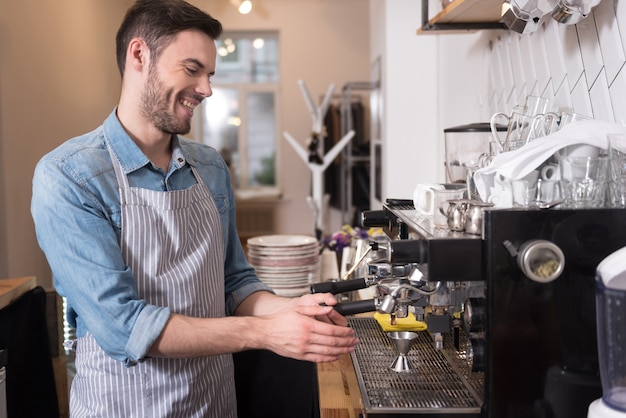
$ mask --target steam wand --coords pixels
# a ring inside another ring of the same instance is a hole
[[[372,250],[377,252],[378,248],[378,243],[374,241],[370,242],[369,246],[366,251],[365,251],[357,261],[357,262],[352,265],[350,269],[346,272],[342,278],[342,280],[347,280],[350,275],[355,271],[365,258]]]

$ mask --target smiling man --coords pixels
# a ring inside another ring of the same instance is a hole
[[[194,109],[211,94],[210,78],[215,72],[216,40],[221,32],[220,22],[183,0],[139,0],[127,13],[116,37],[118,67],[123,78],[119,103],[103,124],[91,132],[69,140],[42,158],[35,171],[31,209],[39,242],[52,269],[56,291],[67,299],[69,307],[68,321],[76,328],[76,373],[70,393],[70,412],[73,417],[237,417],[232,353],[250,349],[266,349],[286,357],[317,362],[332,361],[353,350],[358,341],[344,318],[331,308],[336,302],[331,294],[314,294],[291,299],[277,296],[259,280],[246,260],[236,231],[234,199],[228,168],[215,149],[178,136],[188,133]]]

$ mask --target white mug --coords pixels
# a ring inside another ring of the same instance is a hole
[[[544,165],[541,169],[540,174],[541,172],[540,178],[544,181],[554,181],[560,179],[560,170],[558,164],[549,163]]]
[[[435,208],[435,201],[434,190],[442,190],[446,187],[442,184],[434,183],[424,183],[422,184],[418,184],[415,189],[413,195],[413,201],[415,209],[419,214],[431,216],[434,214]]]
[[[512,201],[512,193],[510,189],[505,189],[497,187],[491,187],[490,190],[490,194],[488,198],[488,203],[492,203],[496,208],[510,208],[513,206]]]
[[[582,157],[597,158],[600,154],[600,148],[592,145],[582,144],[576,144],[567,146],[557,151],[556,156],[557,160],[558,160],[564,157]]]

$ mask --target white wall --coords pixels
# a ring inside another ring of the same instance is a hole
[[[390,53],[385,66],[395,69],[385,74],[384,85],[387,89],[385,125],[386,163],[383,189],[385,197],[410,197],[416,182],[444,181],[443,129],[467,123],[488,122],[492,114],[499,111],[508,113],[516,104],[521,104],[529,94],[555,98],[559,103],[561,110],[570,110],[600,119],[626,123],[626,73],[624,69],[626,44],[626,5],[616,0],[603,0],[589,17],[576,25],[561,25],[550,19],[534,34],[521,35],[507,30],[487,30],[462,34],[426,34],[403,40],[407,49],[401,54]],[[415,31],[421,23],[417,0],[369,0],[373,9],[385,9],[385,15],[372,14],[373,37],[385,37],[388,51],[395,52],[397,45],[390,42],[395,30],[405,26]],[[406,91],[431,101],[432,106],[424,106],[393,89],[399,82]],[[380,53],[372,43],[372,55]]]
[[[557,99],[562,110],[571,110],[597,119],[626,123],[626,73],[624,69],[626,45],[626,5],[616,0],[604,0],[594,10],[593,14],[574,26],[561,25],[551,20],[529,37],[507,32],[495,39],[488,60],[490,71],[489,87],[494,97],[489,103],[489,109],[509,111],[515,104],[522,103],[527,94],[539,95]],[[519,61],[523,65],[514,65]]]
[[[372,60],[379,56],[382,60],[383,120],[383,200],[388,197],[399,198],[410,196],[412,189],[407,188],[407,184],[413,185],[419,182],[435,182],[443,172],[443,166],[435,156],[444,148],[437,140],[438,125],[437,118],[438,99],[437,42],[436,37],[416,37],[416,31],[419,26],[421,6],[421,2],[414,0],[370,0],[372,27]],[[379,202],[372,202],[372,208]]]
[[[280,30],[280,85],[282,113],[279,132],[287,131],[304,146],[311,133],[311,118],[305,102],[297,83],[300,79],[305,82],[314,100],[321,100],[331,83],[335,83],[335,94],[340,94],[343,85],[349,82],[370,81],[370,44],[369,9],[363,0],[263,0],[258,2],[259,9],[246,16],[241,15],[226,1],[195,0],[196,5],[204,5],[220,19],[226,30]],[[311,174],[309,169],[282,136],[278,153],[278,179],[283,199],[279,206],[278,223],[279,233],[314,235],[314,216],[306,201],[311,192]],[[338,230],[341,225],[341,217],[338,211],[332,209],[327,218],[326,233]]]
[[[0,148],[0,250],[0,278],[36,275],[39,284],[47,288],[51,287],[50,271],[36,242],[30,210],[31,182],[35,164],[43,154],[68,138],[95,128],[110,112],[118,99],[119,77],[114,58],[114,35],[120,20],[131,1],[99,1],[67,0],[50,2],[37,0],[0,0]]]
[[[70,137],[89,131],[101,123],[117,103],[120,85],[114,54],[114,35],[131,0],[66,0],[52,1],[30,0],[0,0],[0,278],[30,275],[37,276],[39,284],[47,288],[52,286],[50,271],[37,243],[30,213],[31,181],[35,164],[44,154]],[[339,87],[349,81],[369,80],[369,8],[362,0],[263,0],[256,3],[256,9],[248,16],[240,16],[228,0],[191,0],[221,20],[226,29],[279,30],[281,37],[281,91],[282,109],[280,132],[286,130],[304,143],[311,130],[310,116],[297,85],[297,79],[305,79],[313,96],[323,95],[331,82]],[[306,203],[311,175],[286,142],[281,142],[279,180],[284,192],[280,216],[281,233],[313,233],[313,216]]]

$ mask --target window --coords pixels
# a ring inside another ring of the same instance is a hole
[[[217,149],[222,155],[230,167],[235,189],[243,190],[276,186],[276,153],[279,136],[277,119],[278,111],[278,33],[240,32],[223,34],[217,45],[218,51],[216,73],[212,80],[213,96],[203,102],[200,108],[198,129],[201,141]]]

